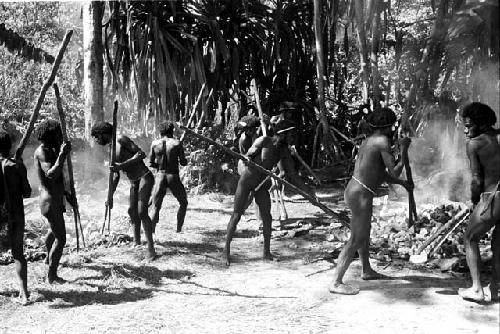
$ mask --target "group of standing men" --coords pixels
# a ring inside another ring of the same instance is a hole
[[[387,107],[370,114],[367,120],[372,132],[363,142],[359,150],[352,177],[345,190],[345,200],[352,213],[350,238],[341,253],[329,288],[332,293],[357,294],[360,289],[343,283],[343,277],[357,250],[362,264],[362,278],[367,280],[387,278],[371,269],[369,259],[369,247],[373,199],[379,186],[384,182],[399,184],[409,190],[413,189],[413,184],[398,178],[408,157],[409,137],[399,141],[401,157],[396,161],[391,146],[397,120],[395,113]],[[474,206],[465,239],[467,260],[474,285],[458,292],[465,299],[481,301],[485,298],[480,279],[478,240],[492,228],[493,274],[489,287],[492,299],[497,298],[500,273],[500,145],[499,131],[492,128],[496,121],[495,113],[486,104],[472,103],[461,111],[467,137],[467,151],[472,173],[472,202]],[[147,240],[147,258],[152,261],[156,256],[153,238],[162,202],[168,187],[180,204],[177,216],[177,233],[182,230],[188,202],[185,190],[179,176],[179,164],[185,166],[187,163],[181,142],[173,138],[174,124],[167,121],[159,126],[161,138],[151,143],[150,166],[157,170],[156,178],[142,160],[147,156],[131,139],[123,134],[116,139],[116,162],[109,167],[114,174],[113,192],[118,184],[121,172],[126,174],[130,182],[129,215],[134,227],[134,243],[141,245],[141,223]],[[281,176],[291,175],[292,182],[314,197],[314,191],[296,177],[289,146],[294,145],[297,136],[296,125],[285,119],[272,124],[261,121],[267,136],[259,136],[256,129],[260,123],[244,124],[238,147],[245,154],[238,167],[240,175],[234,199],[234,208],[228,224],[223,259],[226,265],[230,265],[230,247],[237,225],[252,199],[256,201],[258,214],[263,226],[264,245],[263,258],[273,260],[270,250],[271,228],[271,202],[269,193],[270,179],[250,165],[248,160],[270,170],[278,166]],[[66,240],[66,233],[63,216],[65,199],[71,204],[76,200],[64,189],[63,164],[72,147],[69,142],[63,142],[59,122],[45,119],[37,128],[37,137],[41,143],[35,152],[35,166],[40,182],[40,210],[51,226],[46,238],[48,273],[47,278],[48,283],[64,283],[57,271]],[[27,267],[23,252],[24,214],[23,199],[30,196],[31,192],[24,163],[10,158],[11,140],[7,133],[0,131],[0,144],[1,166],[0,185],[5,191],[0,193],[0,205],[7,208],[10,240],[20,286],[19,300],[25,304],[29,302],[27,283]],[[102,122],[94,125],[91,134],[99,145],[111,145],[113,128],[110,123]],[[152,206],[152,217],[148,213],[148,206]]]
[[[129,215],[134,228],[134,245],[141,245],[141,222],[147,242],[147,259],[152,260],[156,257],[152,235],[157,224],[162,201],[168,187],[181,204],[177,216],[177,232],[181,232],[187,207],[187,196],[179,176],[179,164],[186,165],[187,163],[181,143],[173,137],[174,124],[169,121],[160,125],[161,138],[153,142],[151,148],[150,165],[157,170],[156,179],[142,160],[147,156],[131,139],[124,135],[119,136],[116,141],[116,162],[109,167],[113,175],[113,193],[118,185],[121,171],[126,174],[130,182]],[[38,125],[35,132],[40,143],[34,154],[34,164],[40,183],[40,192],[39,201],[41,213],[49,223],[49,230],[45,240],[47,252],[45,262],[48,266],[47,282],[51,284],[66,282],[58,274],[58,268],[66,241],[66,231],[64,219],[65,201],[75,206],[76,200],[65,188],[65,179],[63,174],[64,164],[71,149],[71,142],[63,142],[60,123],[47,118]],[[10,156],[12,141],[9,134],[2,130],[0,134],[0,207],[1,219],[8,223],[8,233],[20,288],[18,302],[24,305],[30,303],[27,285],[27,263],[23,253],[25,224],[23,199],[31,196],[31,189],[27,176],[27,170],[22,160],[15,160]],[[101,145],[111,144],[113,128],[110,123],[102,122],[94,125],[91,133],[96,142]],[[153,217],[149,218],[148,209],[150,202],[153,207]],[[112,201],[108,206],[113,207]]]

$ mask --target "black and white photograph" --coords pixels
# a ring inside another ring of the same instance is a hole
[[[500,333],[500,4],[498,0],[195,0],[103,1],[0,1],[0,320],[0,333],[88,334],[93,333],[293,333]]]

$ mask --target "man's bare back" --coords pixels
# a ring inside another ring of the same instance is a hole
[[[187,165],[187,163],[181,142],[177,139],[164,137],[160,139],[153,141],[151,151],[151,167],[161,170],[169,174],[179,174],[179,164],[183,166]]]

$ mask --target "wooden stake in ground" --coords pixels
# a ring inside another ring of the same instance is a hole
[[[112,206],[109,204],[113,202],[113,185],[114,173],[110,169],[109,173],[108,184],[108,190],[107,201],[105,204],[105,215],[103,225],[101,230],[101,234],[103,234],[106,226],[106,221],[108,221],[108,233],[110,233],[110,229],[111,215]],[[110,166],[114,165],[116,158],[116,142],[117,122],[117,118],[118,102],[116,99],[114,102],[114,106],[112,118],[112,122],[113,127],[112,132],[111,146],[110,161]]]
[[[69,183],[70,190],[72,199],[73,199],[74,203],[71,203],[73,209],[75,228],[77,247],[77,251],[79,251],[79,228],[80,230],[82,239],[83,247],[85,247],[84,232],[82,227],[81,222],[74,180],[74,176],[72,162],[70,153],[67,156],[67,163]],[[62,106],[62,102],[57,84],[55,82],[53,85],[60,122],[63,139],[64,141],[68,141],[68,137],[66,129],[65,114]]]
[[[219,148],[230,155],[238,159],[241,159],[251,167],[282,184],[286,185],[301,195],[314,205],[319,207],[326,213],[335,218],[344,226],[350,228],[348,223],[342,219],[341,214],[329,208],[325,205],[320,202],[314,197],[310,195],[301,189],[292,184],[287,181],[282,179],[278,176],[252,161],[248,161],[245,156],[235,152],[211,139],[199,134],[192,130],[182,125],[179,125],[180,128],[192,135],[202,140],[206,141],[215,146]]]
[[[73,30],[69,30],[66,34],[60,47],[59,51],[52,67],[51,73],[49,77],[43,85],[32,113],[29,122],[28,127],[17,148],[15,154],[15,159],[20,159],[27,144],[31,134],[34,128],[35,123],[38,117],[40,109],[45,97],[47,91],[55,80],[56,74],[61,63],[63,56],[71,37],[73,33]]]
[[[413,190],[409,191],[408,190],[409,211],[408,224],[408,228],[413,227],[414,223],[418,218],[416,209],[416,205]],[[407,154],[403,156],[405,169],[406,177],[408,183],[413,184],[412,171],[409,163],[409,159],[408,154]]]

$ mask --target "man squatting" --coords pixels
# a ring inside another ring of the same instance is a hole
[[[146,166],[143,161],[146,155],[131,139],[124,135],[119,135],[116,140],[116,162],[110,166],[110,171],[113,172],[113,193],[116,189],[120,178],[120,171],[123,171],[127,176],[130,182],[130,187],[129,206],[128,213],[134,228],[134,241],[136,245],[141,245],[141,221],[147,243],[147,260],[154,260],[156,256],[152,234],[153,225],[148,215],[148,205],[154,183],[154,178],[151,172]],[[91,134],[98,144],[103,146],[111,143],[113,126],[107,122],[99,122],[92,127]],[[111,209],[113,207],[113,203],[107,203]]]
[[[31,188],[27,176],[27,171],[24,163],[20,160],[16,161],[10,157],[12,142],[10,136],[6,131],[0,130],[0,161],[1,165],[0,174],[0,204],[5,210],[3,218],[7,218],[7,231],[13,258],[15,263],[16,274],[19,284],[19,298],[15,300],[19,302],[23,305],[29,304],[29,294],[27,286],[27,262],[24,256],[23,248],[24,244],[24,237],[25,219],[23,199],[31,196]]]
[[[168,187],[179,203],[179,208],[177,214],[177,232],[181,232],[184,222],[188,203],[185,189],[179,177],[179,165],[186,166],[187,162],[181,142],[173,138],[174,126],[173,122],[165,122],[159,125],[159,131],[162,138],[154,141],[151,146],[150,159],[150,166],[157,170],[151,203],[153,206],[153,213],[151,218],[153,233],[159,220],[159,215],[162,203]]]
[[[391,139],[395,130],[396,116],[390,108],[384,108],[367,115],[367,122],[373,130],[372,134],[362,142],[356,160],[353,175],[344,192],[345,201],[351,211],[351,232],[350,237],[340,254],[329,289],[333,293],[352,295],[359,293],[359,289],[343,283],[343,277],[353,259],[356,251],[358,251],[362,265],[362,280],[382,279],[386,277],[372,270],[369,260],[369,248],[371,223],[373,208],[373,199],[379,186],[384,182],[403,185],[406,189],[410,189],[414,186],[398,178],[402,171],[405,159],[408,159],[409,138],[403,138],[400,143],[402,158],[397,164],[391,151]]]
[[[493,228],[491,247],[493,255],[492,260],[492,276],[488,292],[492,301],[498,301],[498,286],[500,275],[500,140],[500,130],[492,128],[496,122],[495,112],[487,105],[477,102],[473,102],[465,107],[461,114],[465,127],[464,132],[467,136],[466,149],[472,175],[471,188],[471,199],[473,207],[465,235],[465,243],[466,259],[472,279],[472,287],[465,289],[459,289],[459,294],[463,299],[481,302],[485,300],[485,295],[481,284],[480,269],[480,258],[478,242],[487,232]]]

